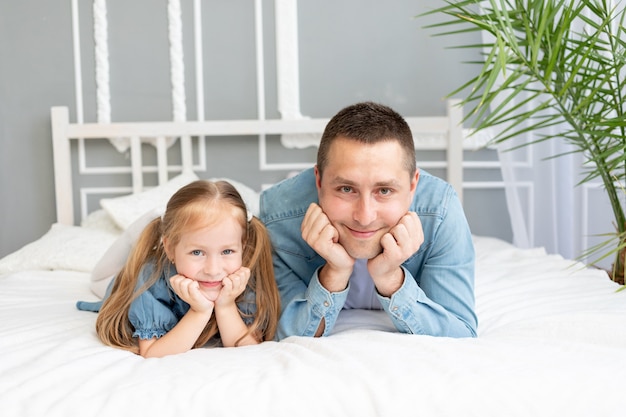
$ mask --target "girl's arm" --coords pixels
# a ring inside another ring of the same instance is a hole
[[[168,355],[186,352],[190,350],[199,337],[211,316],[212,310],[200,312],[190,309],[175,326],[174,328],[160,338],[144,339],[139,339],[139,353],[144,357],[162,357]]]
[[[239,339],[239,342],[237,346],[252,345],[261,343],[255,334],[247,334],[244,338],[240,340],[248,331],[248,327],[243,320],[235,302],[236,297],[243,293],[247,285],[250,274],[250,269],[243,267],[223,280],[223,286],[218,297],[215,302],[215,315],[223,346],[232,348]]]
[[[216,306],[215,311],[216,319],[220,333],[221,340],[224,347],[234,347],[237,341],[248,331],[248,327],[243,320],[235,303],[234,302],[229,305],[218,307]],[[240,340],[237,346],[241,346],[259,344],[260,342],[252,332]]]
[[[190,350],[197,340],[210,319],[214,309],[214,302],[205,297],[201,292],[197,282],[180,275],[175,275],[169,279],[175,293],[190,305],[189,310],[175,326],[167,333],[160,338],[144,339],[139,339],[139,353],[145,357],[161,357],[172,354],[182,353]]]

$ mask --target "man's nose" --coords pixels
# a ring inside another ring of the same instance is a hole
[[[376,216],[376,202],[372,200],[370,196],[362,196],[356,201],[353,215],[353,219],[362,225],[369,225],[375,220]]]

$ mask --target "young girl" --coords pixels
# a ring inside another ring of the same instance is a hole
[[[199,180],[184,186],[171,197],[163,217],[154,219],[142,232],[122,270],[113,281],[101,306],[96,323],[97,334],[105,344],[129,350],[146,357],[159,357],[182,352],[211,343],[228,347],[255,344],[274,338],[280,309],[279,295],[274,278],[270,242],[265,228],[259,219],[249,216],[245,204],[237,190],[228,182]],[[81,309],[91,309],[84,302]]]

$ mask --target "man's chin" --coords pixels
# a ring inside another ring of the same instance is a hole
[[[359,259],[371,259],[379,255],[382,251],[382,247],[379,245],[371,245],[367,246],[363,245],[345,245],[344,247],[348,253],[352,258]]]

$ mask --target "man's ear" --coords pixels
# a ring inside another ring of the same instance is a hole
[[[314,166],[314,170],[316,181],[316,187],[318,191],[318,193],[321,187],[321,175],[317,165]]]
[[[411,194],[413,194],[415,192],[419,179],[420,172],[419,168],[416,168],[415,173],[412,178],[411,180],[410,189]]]

